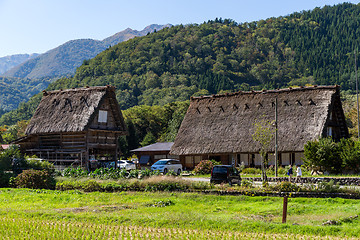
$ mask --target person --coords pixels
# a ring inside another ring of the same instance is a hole
[[[293,174],[293,171],[291,163],[289,166],[289,170],[288,170],[287,174],[289,177],[289,182],[291,182],[291,178]]]
[[[302,176],[302,171],[300,166],[301,165],[297,166],[296,171],[297,175],[296,176],[296,182],[298,182],[298,178],[299,180]]]

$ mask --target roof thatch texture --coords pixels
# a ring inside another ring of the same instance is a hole
[[[245,92],[192,98],[189,108],[182,123],[175,141],[170,153],[176,155],[185,155],[206,154],[259,152],[260,148],[260,144],[253,141],[252,136],[254,133],[254,123],[263,119],[271,121],[275,120],[275,99],[278,98],[278,150],[284,152],[303,151],[304,144],[308,141],[316,139],[322,135],[326,121],[328,117],[331,104],[336,97],[341,105],[339,93],[339,88],[335,86],[318,87],[314,87],[261,91]],[[274,151],[273,145],[270,151]]]
[[[117,119],[117,125],[124,130],[123,119],[120,110],[116,101],[115,91],[114,87],[108,86],[102,87],[90,87],[74,89],[60,90],[45,92],[41,101],[25,132],[26,135],[44,133],[77,132],[86,130],[97,113],[102,102],[107,96],[114,103],[115,109],[112,109]]]

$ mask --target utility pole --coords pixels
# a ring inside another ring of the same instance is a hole
[[[355,62],[355,70],[356,86],[356,91],[357,107],[357,118],[358,134],[358,139],[360,139],[360,131],[359,114],[359,107],[358,90],[358,86],[357,69],[356,54],[356,50],[354,50]]]
[[[276,96],[275,103],[275,177],[278,177],[278,121],[277,108],[277,104],[278,100]]]

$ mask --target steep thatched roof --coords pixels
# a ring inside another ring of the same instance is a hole
[[[118,104],[116,100],[115,88],[110,86],[106,86],[102,87],[90,87],[74,89],[60,90],[45,92],[39,105],[26,130],[26,135],[34,134],[47,133],[74,132],[83,131],[87,129],[98,112],[101,105],[105,99],[109,99],[112,106],[111,110],[116,120],[116,124],[117,128],[113,130],[124,131],[125,127],[122,115]]]
[[[313,87],[262,91],[244,92],[240,92],[229,94],[192,98],[189,108],[182,123],[170,154],[179,155],[208,154],[259,152],[261,146],[252,140],[252,135],[254,132],[254,122],[264,119],[271,121],[275,119],[275,99],[278,98],[278,150],[283,152],[290,151],[303,151],[304,144],[309,140],[313,140],[323,135],[330,111],[334,106],[335,101],[337,104],[337,113],[343,117],[343,111],[341,105],[338,86],[326,86],[318,87]],[[348,134],[345,122],[343,118],[342,126],[344,135]]]

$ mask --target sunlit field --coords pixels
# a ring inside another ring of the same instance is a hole
[[[163,192],[159,193],[135,192],[105,193],[99,192],[85,193],[78,191],[64,191],[13,189],[0,189],[0,239],[7,239],[302,239],[334,239],[355,238],[360,236],[359,220],[357,216],[360,212],[360,200],[289,198],[287,224],[281,224],[283,199],[276,197],[221,196],[192,193]],[[322,225],[331,219],[333,225]]]

